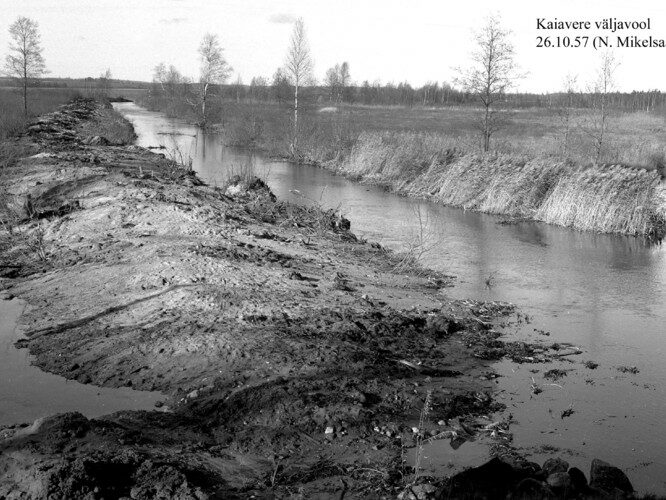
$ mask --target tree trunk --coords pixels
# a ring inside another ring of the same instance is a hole
[[[27,119],[28,114],[27,99],[27,82],[28,78],[27,73],[27,62],[24,56],[24,64],[23,85],[23,94],[24,110],[24,114]]]
[[[207,91],[208,85],[206,82],[203,87],[202,100],[202,128],[205,128],[207,123],[206,112],[206,107]]]
[[[28,115],[27,98],[27,78],[24,78],[23,87],[23,93],[24,113],[25,117],[29,116]]]
[[[298,86],[298,79],[295,84],[294,101],[294,131],[292,145],[292,154],[295,154],[297,150],[298,134],[298,90],[299,84]]]
[[[490,138],[491,134],[490,127],[490,116],[489,105],[486,105],[485,110],[484,122],[483,127],[483,133],[484,145],[483,143],[484,152],[488,152],[490,145]]]

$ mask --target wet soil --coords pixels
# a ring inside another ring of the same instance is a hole
[[[234,178],[228,188],[212,188],[173,162],[143,148],[95,138],[94,122],[102,117],[100,103],[78,101],[42,119],[15,143],[27,156],[3,172],[2,182],[4,230],[1,237],[0,288],[30,304],[19,322],[28,337],[20,342],[41,369],[87,384],[158,391],[169,395],[168,411],[126,411],[90,420],[75,412],[41,419],[31,425],[0,429],[0,498],[200,498],[297,497],[368,498],[396,495],[414,475],[403,458],[423,437],[484,434],[502,442],[507,425],[493,421],[493,413],[503,408],[494,398],[490,361],[507,356],[518,361],[547,358],[551,349],[503,341],[494,325],[516,317],[511,305],[449,300],[445,294],[453,278],[408,264],[410,260],[355,237],[337,212],[301,207],[276,200],[261,181]]]

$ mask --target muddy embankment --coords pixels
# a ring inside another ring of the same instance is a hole
[[[581,230],[642,236],[661,240],[666,233],[666,189],[658,172],[615,165],[595,165],[581,166],[555,159],[542,159],[466,154],[448,146],[442,138],[426,134],[374,133],[361,133],[348,157],[330,167],[345,175],[369,182],[382,184],[401,194],[424,198],[455,207],[545,222]]]
[[[108,115],[98,103],[80,100],[36,122],[15,144],[26,156],[2,172],[1,290],[30,304],[19,323],[27,336],[17,346],[28,349],[40,368],[83,383],[161,391],[170,396],[167,406],[151,412],[127,411],[91,420],[74,412],[0,430],[0,498],[277,498],[348,497],[455,498],[478,491],[490,496],[517,489],[600,496],[626,484],[598,475],[594,490],[560,464],[553,470],[523,461],[510,451],[510,417],[492,397],[496,380],[489,363],[506,355],[519,361],[562,355],[545,347],[503,341],[495,325],[524,320],[510,305],[448,300],[445,292],[454,279],[410,265],[409,259],[354,237],[347,222],[335,213],[295,206],[277,200],[260,180],[235,180],[228,189],[212,188],[172,162],[134,145],[114,145],[96,134]],[[492,440],[501,459],[461,476],[416,479],[414,470],[402,461],[409,449],[429,438],[470,439],[481,434]]]

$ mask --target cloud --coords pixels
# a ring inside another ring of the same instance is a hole
[[[297,18],[291,14],[285,13],[278,13],[270,16],[269,18],[269,22],[279,24],[291,24],[295,22]]]
[[[162,19],[161,18],[159,22],[162,24],[178,24],[183,23],[187,21],[187,18],[181,17],[173,17],[175,18]]]

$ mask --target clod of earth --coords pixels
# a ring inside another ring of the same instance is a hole
[[[544,378],[549,379],[555,381],[567,376],[568,370],[558,369],[553,369],[546,371],[544,374]]]

